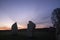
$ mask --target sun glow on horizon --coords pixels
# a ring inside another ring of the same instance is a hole
[[[45,25],[40,24],[36,25],[36,29],[39,28],[49,28]],[[27,29],[27,25],[17,25],[19,31],[19,29]],[[11,27],[10,27],[4,26],[6,27],[0,27],[0,30],[11,30]]]

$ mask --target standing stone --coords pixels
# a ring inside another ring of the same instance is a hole
[[[14,23],[12,26],[12,34],[15,35],[18,33],[17,23]]]
[[[30,37],[32,37],[33,31],[34,31],[36,26],[35,23],[34,23],[31,21],[30,20],[27,26],[29,27],[27,28],[28,34],[26,34]]]

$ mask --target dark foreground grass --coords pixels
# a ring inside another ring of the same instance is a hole
[[[19,30],[18,34],[13,35],[11,31],[0,31],[0,40],[56,40],[55,30],[54,32],[54,30],[44,29],[40,30],[39,28],[39,30],[35,30],[30,38],[28,35],[30,34],[27,35],[27,31],[26,30],[20,31]]]

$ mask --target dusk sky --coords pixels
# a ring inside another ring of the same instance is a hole
[[[47,27],[52,26],[51,19],[51,15],[52,11],[56,8],[60,8],[60,0],[0,0],[0,27],[6,27],[10,28],[14,22],[17,22],[18,23],[18,27],[21,28],[26,28],[28,26],[25,26],[29,23],[27,22],[30,21],[30,20],[34,22],[37,26],[37,28],[43,28]]]

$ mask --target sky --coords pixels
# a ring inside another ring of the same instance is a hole
[[[23,28],[27,28],[28,21],[32,21],[36,24],[36,28],[44,28],[52,26],[51,17],[52,11],[56,8],[60,8],[60,4],[59,6],[60,2],[60,0],[0,0],[0,29],[2,30],[3,29],[4,31],[4,28],[11,28],[12,24],[16,22],[17,22],[18,27],[19,29]]]

